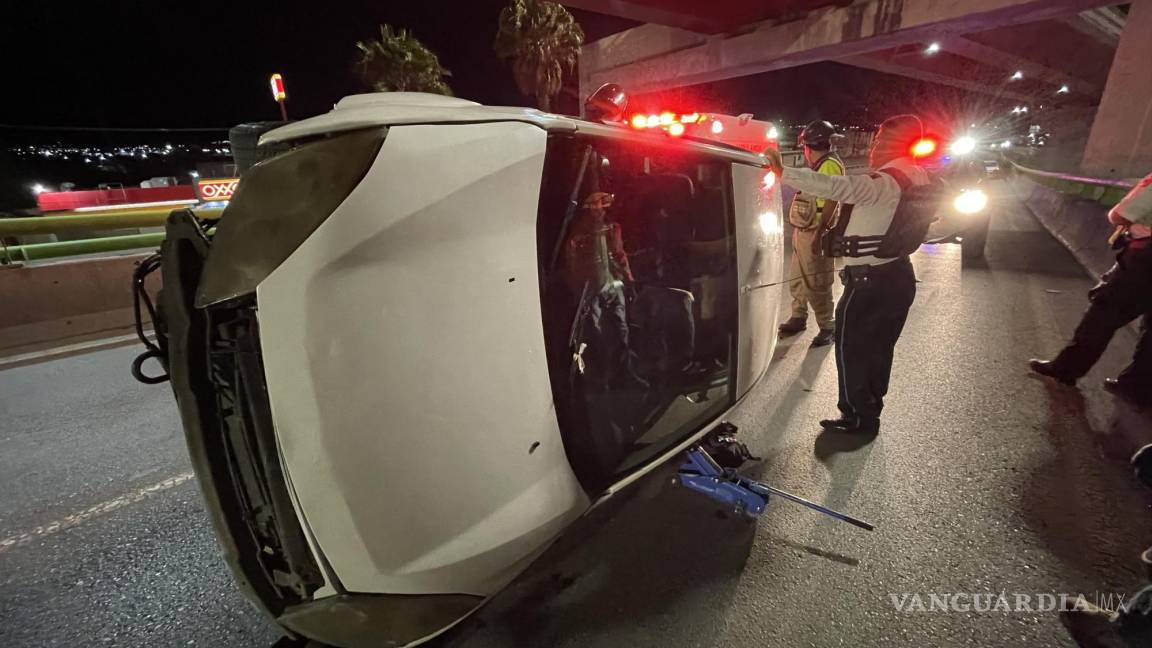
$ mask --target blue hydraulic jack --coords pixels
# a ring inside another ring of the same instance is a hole
[[[698,445],[688,449],[675,481],[687,488],[707,496],[727,506],[738,515],[750,520],[758,518],[766,508],[770,496],[775,495],[802,505],[832,517],[869,531],[874,529],[873,525],[741,475],[733,468],[724,468],[703,448]]]

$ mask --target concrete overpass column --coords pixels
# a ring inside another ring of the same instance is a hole
[[[1143,176],[1152,171],[1152,49],[1152,0],[1133,0],[1087,144],[1082,163],[1084,171],[1105,176],[1122,178]]]

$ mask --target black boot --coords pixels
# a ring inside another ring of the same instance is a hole
[[[832,344],[835,331],[831,328],[821,328],[818,333],[813,339],[811,343],[811,347],[823,347]]]
[[[879,419],[865,419],[858,417],[850,417],[842,416],[837,419],[821,420],[819,425],[827,431],[845,432],[876,435],[879,431]]]
[[[1138,450],[1133,456],[1130,461],[1137,479],[1148,488],[1152,488],[1152,443]]]
[[[1116,614],[1100,608],[1084,601],[1078,606],[1067,608],[1060,612],[1060,619],[1080,648],[1127,648],[1131,646],[1121,637],[1115,624]]]
[[[1074,386],[1076,382],[1075,378],[1068,377],[1057,369],[1053,362],[1036,359],[1029,360],[1029,368],[1035,373],[1055,380],[1060,383],[1070,386]]]
[[[1134,405],[1141,407],[1146,407],[1152,404],[1152,396],[1138,389],[1116,379],[1109,378],[1104,380],[1103,384],[1103,388],[1110,393],[1129,402]]]
[[[785,336],[798,334],[806,329],[806,318],[792,317],[791,318],[780,324],[778,329],[780,334]]]

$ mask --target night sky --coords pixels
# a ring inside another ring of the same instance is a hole
[[[506,0],[431,2],[352,1],[325,3],[284,0],[277,2],[87,2],[68,7],[43,3],[10,3],[0,27],[0,73],[7,100],[0,102],[0,124],[113,127],[227,127],[241,122],[279,118],[266,83],[271,72],[282,72],[287,83],[290,117],[301,118],[325,112],[342,96],[362,91],[351,66],[357,40],[372,38],[382,21],[410,29],[437,54],[453,75],[448,81],[458,96],[490,104],[528,104],[530,100],[518,93],[506,63],[497,59],[491,50],[498,15]],[[875,101],[877,79],[909,89],[904,93],[932,95],[920,84],[830,63],[825,63],[676,91],[668,98],[645,98],[645,104],[669,102],[691,109],[754,113],[761,118],[807,121],[818,116],[836,121],[866,122],[878,116],[860,112],[863,101]],[[591,40],[632,26],[628,20],[573,10]]]
[[[342,1],[329,3],[282,0],[278,2],[148,2],[8,3],[0,28],[0,75],[5,87],[5,101],[0,102],[1,124],[142,127],[228,126],[244,121],[279,118],[266,83],[271,72],[283,73],[288,87],[290,117],[305,117],[327,111],[339,98],[362,90],[351,68],[356,41],[374,37],[382,21],[411,29],[454,75],[448,80],[457,95],[486,103],[522,104],[528,101],[517,92],[506,62],[497,60],[491,48],[503,0],[476,0],[445,2]],[[633,23],[609,17],[577,12],[591,38],[629,27]]]

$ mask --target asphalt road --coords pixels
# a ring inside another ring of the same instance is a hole
[[[453,648],[525,646],[1071,646],[1053,612],[899,611],[895,603],[912,594],[1003,594],[1015,605],[1015,595],[1129,593],[1143,583],[1135,557],[1152,539],[1151,498],[1139,489],[1124,464],[1132,449],[1152,439],[1150,419],[1101,392],[1098,381],[1122,367],[1136,337],[1123,330],[1106,357],[1076,392],[1029,377],[1024,364],[1029,356],[1054,354],[1079,317],[1090,281],[1067,253],[1008,195],[1001,193],[985,262],[964,265],[957,245],[927,247],[914,258],[921,284],[897,358],[883,432],[870,446],[820,434],[815,421],[834,413],[835,369],[831,349],[808,350],[811,333],[782,343],[769,376],[733,417],[753,451],[765,458],[756,471],[772,484],[874,522],[878,530],[868,533],[779,500],[756,525],[718,517],[715,506],[655,475],[551,550],[525,577],[436,644]],[[0,646],[268,646],[278,633],[238,595],[219,556],[190,470],[169,389],[138,385],[127,375],[133,348],[120,348],[0,371]]]

